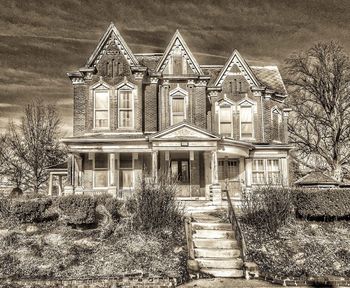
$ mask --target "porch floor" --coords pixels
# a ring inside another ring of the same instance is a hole
[[[222,200],[222,204],[220,205],[214,205],[212,201],[204,200],[188,200],[190,201],[179,200],[179,201],[184,208],[186,216],[187,215],[188,215],[200,213],[211,212],[223,209],[227,209],[228,205],[227,201],[226,200]]]

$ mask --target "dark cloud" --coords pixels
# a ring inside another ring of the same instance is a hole
[[[0,75],[0,131],[5,126],[9,117],[18,119],[20,107],[35,97],[39,97],[50,103],[58,103],[67,129],[71,122],[72,87],[65,73],[83,66],[110,22],[114,22],[134,53],[163,52],[177,27],[181,31],[190,48],[201,64],[223,64],[234,48],[238,49],[245,58],[254,63],[283,65],[283,60],[294,51],[304,49],[317,41],[338,40],[343,44],[346,50],[350,51],[350,37],[348,37],[348,28],[350,24],[350,1],[344,0],[295,1],[281,0],[251,1],[228,1],[186,0],[182,1],[156,0],[127,0],[123,1],[107,0],[102,1],[88,0],[37,0],[29,1],[1,0],[0,5],[0,64],[2,71]]]

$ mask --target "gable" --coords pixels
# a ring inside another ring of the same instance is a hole
[[[161,72],[168,71],[170,75],[170,68],[169,70],[170,65],[176,65],[175,60],[178,56],[185,60],[182,63],[184,69],[187,73],[185,74],[198,74],[202,75],[203,73],[198,63],[189,49],[186,43],[178,30],[177,30],[165,51],[161,59],[156,68],[156,72]]]
[[[87,67],[96,67],[99,63],[101,59],[105,55],[111,55],[117,58],[120,57],[119,59],[124,61],[131,67],[139,65],[138,61],[126,43],[113,23],[111,23],[107,30],[100,40],[97,46],[92,54],[86,64]]]
[[[214,84],[216,86],[222,86],[223,82],[224,82],[228,75],[241,75],[247,81],[250,86],[251,87],[256,86],[254,87],[260,86],[259,82],[252,71],[249,66],[244,59],[239,53],[236,49],[234,51],[222,69],[219,75],[215,81]]]
[[[220,138],[204,130],[188,124],[186,123],[181,123],[176,125],[175,125],[155,134],[151,137],[150,138],[154,140],[160,140],[164,139],[165,140],[172,140],[170,139],[179,140],[187,139],[210,140],[216,140]]]

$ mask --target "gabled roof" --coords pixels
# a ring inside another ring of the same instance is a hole
[[[118,47],[120,51],[124,56],[130,66],[139,66],[138,60],[136,58],[119,32],[114,24],[115,23],[111,23],[104,34],[99,41],[98,45],[97,46],[92,54],[88,60],[86,64],[86,67],[91,67],[97,58],[98,61],[99,59],[105,52],[104,48],[105,48],[107,42],[110,41],[115,41],[116,46]]]
[[[260,84],[258,80],[249,66],[245,60],[236,49],[235,49],[232,54],[223,67],[219,75],[216,79],[214,83],[215,86],[221,86],[228,73],[234,65],[238,65],[237,66],[243,74],[243,75],[251,86],[256,86],[256,87],[260,86]]]
[[[269,66],[250,66],[252,70],[258,79],[262,86],[264,86],[270,90],[282,95],[287,95],[287,92],[285,86],[278,68],[276,65],[271,65]]]
[[[165,139],[174,140],[220,140],[221,138],[211,133],[204,129],[188,123],[186,122],[182,122],[177,124],[176,124],[150,136],[149,138],[152,142],[152,140],[167,140]]]
[[[306,175],[295,182],[295,184],[299,186],[306,185],[338,185],[341,183],[339,182],[330,176],[326,175],[320,171],[312,171]]]
[[[182,47],[183,53],[183,55],[187,61],[190,66],[192,70],[196,71],[198,74],[202,75],[203,73],[198,63],[191,52],[182,36],[179,31],[180,30],[176,30],[176,31],[168,45],[163,55],[156,68],[156,72],[161,72],[166,66],[169,60],[172,50],[176,47]]]

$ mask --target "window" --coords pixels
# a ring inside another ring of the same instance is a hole
[[[132,128],[133,126],[133,95],[132,90],[119,90],[119,101],[118,105],[119,109],[119,128]]]
[[[276,185],[277,184],[281,184],[281,174],[280,170],[279,159],[257,159],[253,160],[253,168],[252,172],[253,178],[253,184],[261,185],[270,184]]]
[[[253,183],[256,184],[265,184],[264,160],[253,160]]]
[[[253,131],[253,107],[250,103],[246,102],[244,102],[240,107],[240,128],[241,138],[249,139],[254,138]]]
[[[233,130],[232,127],[232,106],[227,104],[224,104],[220,105],[220,110],[219,114],[220,120],[219,130],[220,134],[224,135],[225,136],[232,137]]]
[[[178,97],[174,96],[176,97],[172,97],[172,104],[171,102],[172,112],[171,114],[172,118],[172,125],[182,122],[186,118],[185,115],[185,98],[183,97]]]
[[[279,160],[277,159],[273,159],[271,160],[267,160],[267,174],[268,184],[277,184],[281,183],[280,178]]]
[[[272,109],[272,134],[273,140],[282,141],[282,130],[281,132],[282,126],[282,116],[280,111],[276,108],[276,107]]]
[[[94,128],[108,128],[109,126],[109,93],[107,89],[96,89],[94,92]]]
[[[185,74],[183,70],[183,59],[182,55],[181,50],[180,48],[176,48],[174,52],[173,53],[172,58],[173,74],[176,75],[180,75]]]
[[[121,153],[119,157],[119,188],[122,189],[128,189],[133,188],[133,180],[134,176],[133,171],[133,160],[132,153]]]
[[[171,163],[171,172],[172,178],[177,180],[181,183],[184,184],[188,184],[189,182],[190,175],[189,174],[189,161],[187,160],[172,160]]]
[[[95,153],[94,164],[94,187],[97,188],[104,188],[108,187],[108,154],[104,153]]]

